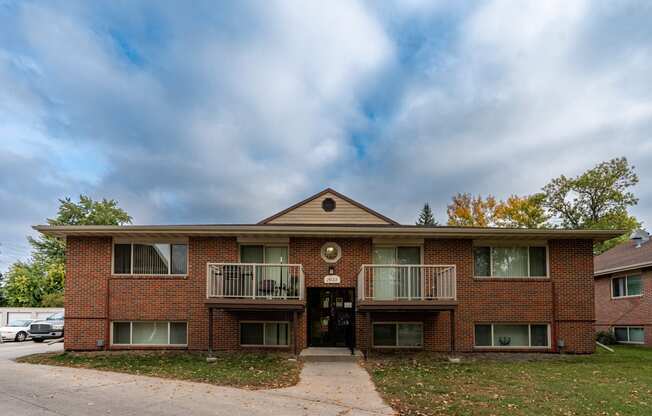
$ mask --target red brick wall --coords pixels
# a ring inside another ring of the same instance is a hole
[[[206,262],[236,262],[239,258],[236,238],[189,238],[189,268],[187,277],[155,277],[151,276],[125,277],[111,276],[111,238],[68,238],[68,268],[66,284],[66,349],[94,349],[97,338],[109,342],[108,320],[180,320],[188,322],[189,349],[207,349],[208,312],[205,304]],[[591,242],[580,240],[554,240],[549,242],[549,251],[551,279],[474,279],[473,274],[472,240],[425,240],[423,261],[427,264],[456,264],[458,305],[455,315],[456,347],[461,351],[473,351],[474,323],[551,323],[559,337],[564,339],[567,351],[582,353],[593,351],[593,328],[594,310]],[[337,239],[291,238],[289,250],[289,261],[303,265],[307,287],[355,287],[360,266],[372,262],[372,239]],[[242,313],[215,311],[213,325],[213,349],[239,349],[239,319],[271,320],[269,313]],[[428,314],[402,313],[402,320],[418,319],[424,321],[425,349],[437,351],[448,351],[450,344],[450,316],[447,311]],[[328,241],[336,241],[342,249],[342,257],[333,267],[342,280],[340,285],[327,285],[322,282],[330,267],[320,256],[321,246]],[[359,312],[356,319],[357,345],[364,347],[369,336],[365,316]],[[307,313],[300,313],[296,337],[300,349],[307,345]],[[556,292],[557,320],[553,320],[553,284]],[[374,314],[371,320],[387,320],[388,315]],[[107,306],[107,295],[111,298]]]
[[[603,276],[595,279],[595,302],[596,318],[595,327],[596,331],[607,330],[611,330],[613,326],[641,326],[645,328],[645,341],[646,345],[652,346],[652,268],[647,270],[635,272],[629,272],[630,275],[641,275],[643,286],[643,296],[626,298],[614,299],[611,298],[611,275]]]

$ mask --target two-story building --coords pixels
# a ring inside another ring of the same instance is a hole
[[[467,228],[402,225],[329,188],[256,224],[92,226],[35,226],[41,233],[67,239],[67,270],[65,294],[66,324],[65,349],[74,350],[149,348],[220,350],[272,348],[296,352],[309,346],[357,347],[363,351],[397,349],[440,351],[531,351],[589,353],[594,351],[593,243],[618,235],[612,231],[544,229]]]
[[[618,342],[623,343],[652,345],[652,245],[649,234],[643,230],[638,230],[632,234],[632,238],[628,241],[613,248],[595,257],[595,287],[596,331],[611,331]]]

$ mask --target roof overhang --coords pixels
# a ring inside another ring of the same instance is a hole
[[[450,238],[483,239],[586,239],[597,241],[603,241],[623,235],[623,230],[583,230],[549,229],[493,228],[458,227],[432,227],[401,225],[292,225],[224,224],[222,225],[137,225],[115,226],[63,226],[37,225],[32,228],[45,235],[57,237],[80,236],[158,237],[199,236],[228,236],[305,237],[354,237],[367,238],[371,237],[392,238]]]
[[[640,269],[652,267],[652,261],[647,261],[649,262],[645,262],[633,264],[629,264],[624,266],[620,266],[612,268],[594,271],[594,277],[600,277],[616,273],[633,270],[640,270]]]

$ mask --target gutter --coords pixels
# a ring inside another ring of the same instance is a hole
[[[57,237],[76,236],[108,236],[137,234],[151,236],[175,234],[189,236],[237,236],[241,235],[288,236],[370,237],[374,236],[393,237],[453,238],[502,238],[506,237],[529,238],[546,238],[591,239],[597,241],[602,241],[622,235],[624,230],[583,230],[549,229],[494,228],[456,227],[430,227],[397,225],[399,226],[349,225],[230,225],[139,225],[117,226],[60,226],[38,225],[31,228],[43,234]]]
[[[644,268],[648,267],[652,267],[652,261],[645,262],[639,263],[623,266],[607,269],[600,270],[594,272],[594,277],[598,277],[618,272],[627,271],[631,270]]]

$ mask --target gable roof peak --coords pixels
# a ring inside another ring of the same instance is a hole
[[[331,195],[340,200],[350,208],[353,207],[349,213],[354,215],[332,214],[324,211],[317,214],[323,216],[324,224],[330,224],[337,223],[344,224],[371,223],[391,225],[399,225],[399,223],[344,195],[329,187],[328,187],[323,190],[279,212],[258,222],[258,224],[283,223],[288,224],[315,223],[319,223],[319,219],[314,212],[308,212],[312,209],[314,211],[314,207],[310,208],[310,203],[325,195]],[[333,218],[337,215],[337,219]]]

